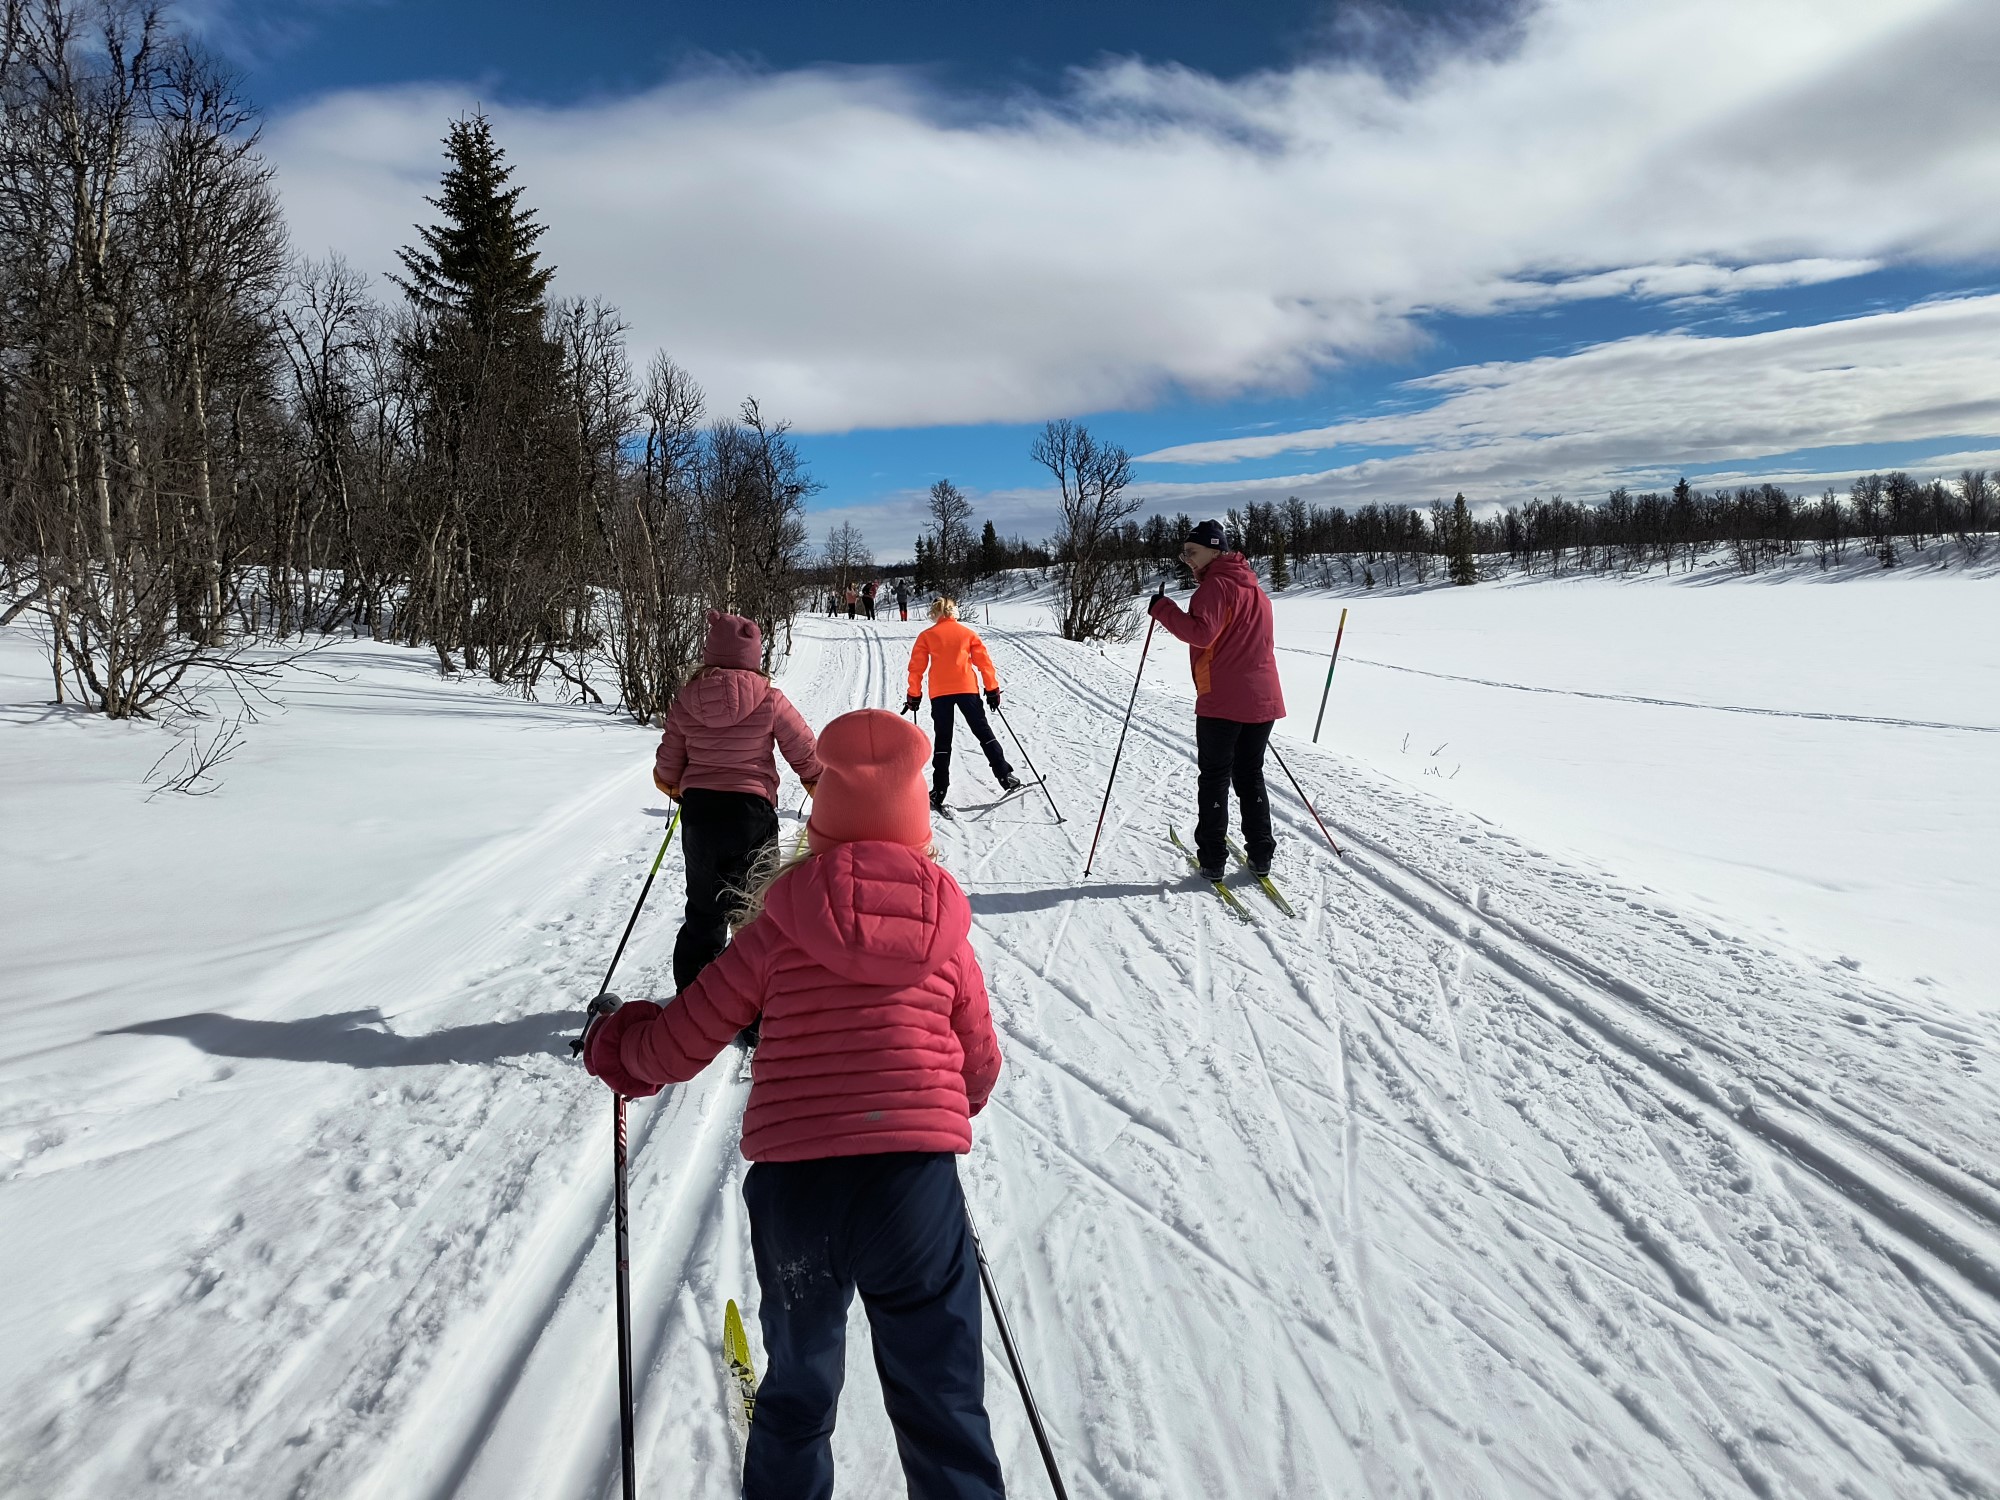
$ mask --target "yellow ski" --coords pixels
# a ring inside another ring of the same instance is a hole
[[[1285,916],[1296,919],[1297,915],[1269,874],[1257,874],[1251,866],[1247,854],[1233,838],[1226,841],[1228,850],[1242,868],[1252,875],[1259,888]]]
[[[1232,913],[1244,922],[1254,924],[1254,920],[1248,909],[1234,892],[1218,880],[1210,883],[1214,891]],[[1169,827],[1168,831],[1171,842],[1186,858],[1191,867],[1200,875],[1200,864],[1196,856],[1181,839],[1176,829]]]
[[[750,1349],[739,1309],[735,1301],[731,1298],[726,1305],[723,1344],[724,1361],[737,1397],[732,1415],[739,1419],[745,1439],[754,1415],[757,1383]]]

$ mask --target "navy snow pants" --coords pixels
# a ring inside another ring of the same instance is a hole
[[[948,790],[955,715],[961,712],[985,754],[996,781],[1002,781],[1013,772],[1003,749],[987,718],[982,697],[979,693],[933,695],[931,702],[934,732],[932,794],[940,800]]]
[[[761,1298],[759,1311],[768,1367],[758,1391],[743,1482],[743,1500],[825,1500],[833,1494],[832,1434],[843,1376],[847,1308],[858,1289],[870,1322],[875,1362],[912,1500],[994,1500],[1005,1492],[983,1400],[980,1281],[953,1154],[912,1152],[751,1165],[744,1187]]]

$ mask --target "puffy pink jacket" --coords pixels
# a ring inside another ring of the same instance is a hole
[[[820,778],[815,736],[787,697],[759,672],[733,668],[714,668],[684,684],[671,706],[656,756],[654,775],[659,786],[676,794],[691,788],[755,793],[776,804],[779,782],[773,751],[774,742],[801,781],[810,786]]]
[[[971,907],[953,878],[926,855],[903,845],[871,841],[841,844],[783,875],[769,890],[763,912],[659,1016],[633,1027],[622,1039],[618,1060],[633,1076],[651,1083],[680,1083],[697,1075],[754,1017],[763,1016],[742,1136],[742,1154],[751,1160],[786,1161],[907,1151],[967,1152],[971,1144],[970,1117],[984,1107],[1002,1065],[981,970],[968,940]]]
[[[1223,553],[1204,572],[1185,612],[1169,598],[1155,598],[1148,612],[1171,633],[1190,646],[1192,673],[1197,690],[1196,715],[1254,724],[1277,720],[1286,714],[1275,656],[1272,607],[1242,553]]]

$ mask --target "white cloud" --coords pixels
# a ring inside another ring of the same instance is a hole
[[[1891,259],[1995,256],[2000,243],[2000,91],[1992,87],[2000,7],[1976,0],[1544,0],[1505,56],[1459,54],[1402,90],[1359,68],[1306,67],[1225,84],[1184,70],[1118,62],[1077,76],[1072,95],[973,120],[907,72],[855,69],[683,77],[642,95],[559,108],[487,105],[532,204],[543,212],[562,290],[605,295],[626,310],[638,348],[668,347],[726,406],[748,391],[807,431],[1043,417],[1139,405],[1174,387],[1207,393],[1299,387],[1331,362],[1410,350],[1421,313],[1481,311],[1588,295],[1678,298],[1823,279]],[[267,138],[300,248],[386,269],[434,187],[444,122],[479,101],[465,86],[336,93],[275,121]]]
[[[1929,302],[1910,309],[1823,324],[1725,337],[1666,334],[1624,339],[1563,356],[1455,368],[1408,383],[1409,389],[1442,398],[1422,409],[1379,414],[1302,432],[1271,433],[1155,450],[1140,462],[1194,465],[1264,459],[1290,452],[1358,451],[1340,467],[1267,479],[1146,485],[1158,504],[1214,505],[1294,493],[1318,499],[1420,501],[1461,490],[1481,500],[1517,499],[1531,493],[1600,494],[1617,484],[1668,484],[1686,466],[1732,465],[1731,475],[1806,485],[1833,476],[1761,462],[1766,456],[1806,450],[1945,440],[2000,433],[2000,295]],[[1974,462],[1978,453],[1942,455],[1932,463],[1945,471]],[[1369,449],[1415,449],[1377,457]]]

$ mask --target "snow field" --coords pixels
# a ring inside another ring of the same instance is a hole
[[[1318,681],[1281,748],[1350,853],[1335,861],[1287,789],[1273,785],[1292,923],[1247,889],[1248,925],[1190,879],[1163,829],[1192,821],[1184,656],[1156,639],[1092,881],[1077,878],[1131,681],[1130,665],[1001,618],[985,630],[1006,683],[1008,714],[1069,820],[1056,828],[1038,792],[993,805],[977,746],[963,744],[939,854],[968,891],[1008,1065],[963,1176],[1076,1496],[1993,1495],[2000,1466],[2000,1175],[1991,1030],[1945,989],[1891,983],[1557,851],[1330,750],[1304,746]],[[4,1311],[0,1493],[497,1496],[616,1493],[607,1098],[561,1047],[615,942],[663,829],[646,731],[407,675],[398,653],[360,653],[350,682],[294,712],[220,796],[103,808],[125,747],[101,725],[0,721],[38,760],[3,809],[44,857],[6,860],[8,990],[0,1004],[0,1269],[41,1295]],[[743,1092],[728,1062],[633,1111],[633,1254],[642,1475],[654,1493],[731,1495],[736,1454],[716,1352],[725,1297],[755,1309],[735,1143]],[[900,701],[910,625],[803,620],[784,684],[810,720]],[[858,1312],[836,1447],[843,1495],[902,1493]],[[664,991],[681,881],[671,854],[620,972],[621,994]],[[989,1401],[1013,1492],[1044,1493],[1038,1458],[990,1326]],[[238,884],[162,881],[197,849]],[[106,929],[80,903],[99,892],[135,919]],[[394,805],[395,836],[358,831],[368,805]]]

